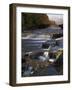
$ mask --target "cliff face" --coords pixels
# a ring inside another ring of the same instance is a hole
[[[46,14],[36,14],[32,13],[34,14],[30,13],[22,13],[22,30],[27,30],[40,28],[44,28],[48,27],[50,23],[49,18]]]

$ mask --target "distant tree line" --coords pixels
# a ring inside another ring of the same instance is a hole
[[[36,14],[32,13],[22,13],[22,32],[23,30],[27,30],[32,29],[30,30],[40,28],[45,28],[49,26],[49,17],[45,14],[38,14],[34,13]]]

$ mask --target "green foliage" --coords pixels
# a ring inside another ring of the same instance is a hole
[[[38,14],[26,13],[22,13],[22,30],[36,29],[42,27],[43,28],[44,27],[48,27],[49,23],[49,19],[47,15],[45,14]]]

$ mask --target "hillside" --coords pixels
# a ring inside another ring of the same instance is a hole
[[[49,26],[50,24],[49,17],[45,14],[38,14],[26,13],[22,13],[22,30],[28,30],[32,29],[45,28]]]

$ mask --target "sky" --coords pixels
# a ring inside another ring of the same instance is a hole
[[[55,21],[57,25],[62,24],[63,24],[63,15],[61,14],[47,14],[50,20]]]

